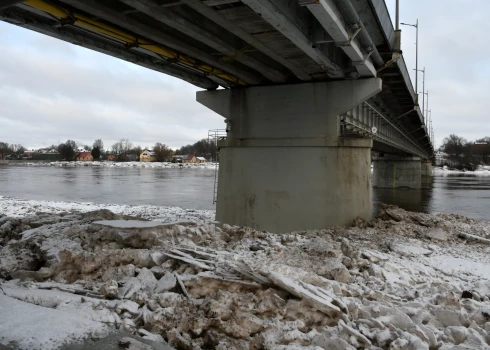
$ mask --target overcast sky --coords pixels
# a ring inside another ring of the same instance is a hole
[[[127,138],[143,147],[150,147],[156,142],[166,143],[173,149],[206,137],[209,129],[224,128],[223,118],[195,101],[196,87],[174,78],[27,30],[0,21],[0,141],[21,144],[29,148],[36,148],[72,139],[81,144],[92,144],[94,139],[101,138],[107,147],[121,138]],[[419,18],[419,69],[426,67],[426,87],[429,91],[429,101],[437,143],[452,132],[471,140],[490,135],[490,121],[487,116],[490,109],[489,85],[490,73],[490,46],[486,37],[490,30],[490,22],[486,19],[490,9],[490,0],[467,0],[463,3],[459,0],[401,0],[401,22],[414,23]],[[402,27],[402,48],[414,84],[415,52],[415,27]],[[395,0],[386,0],[394,21]],[[419,78],[419,91],[422,91],[422,74]]]

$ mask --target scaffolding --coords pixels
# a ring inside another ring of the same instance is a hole
[[[208,131],[208,142],[213,144],[215,148],[214,156],[212,160],[214,162],[215,170],[214,176],[213,199],[213,203],[214,205],[217,201],[218,179],[219,152],[218,141],[226,139],[227,133],[225,129],[213,129]]]

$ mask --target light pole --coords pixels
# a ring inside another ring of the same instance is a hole
[[[415,85],[416,97],[416,105],[418,105],[418,18],[415,25],[411,24],[401,23],[401,25],[411,26],[416,28],[416,69],[415,67],[416,73]]]
[[[424,122],[427,117],[427,116],[424,110],[425,104],[425,66],[423,70],[421,70],[413,69],[416,70],[418,72],[422,72],[423,74],[423,89],[422,93],[423,99],[423,108],[422,112],[423,118],[425,115]]]
[[[427,99],[426,110],[428,116],[429,110],[429,92],[428,89],[426,93],[427,97]]]
[[[431,133],[432,135],[431,122],[430,115],[431,111],[428,111],[427,118],[428,132],[429,138],[432,142]]]

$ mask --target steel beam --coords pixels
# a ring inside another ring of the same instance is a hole
[[[257,13],[277,30],[284,35],[307,55],[320,65],[327,73],[332,78],[344,78],[345,74],[342,68],[334,62],[321,50],[313,46],[307,35],[277,7],[271,0],[242,0],[242,2],[249,6],[254,11]]]
[[[227,4],[240,2],[240,0],[204,0],[203,3],[207,6],[218,6]]]
[[[69,27],[55,28],[49,22],[37,20],[31,16],[26,19],[23,15],[17,14],[10,14],[0,13],[0,19],[37,32],[80,46],[102,53],[113,56],[138,65],[176,77],[204,89],[216,89],[219,85],[202,75],[184,70],[185,69],[167,64],[160,60],[161,63],[154,62],[150,57],[129,50],[120,44],[100,38],[95,38],[84,32]]]
[[[376,77],[377,73],[375,68],[371,61],[368,54],[363,52],[357,38],[353,37],[362,29],[357,23],[357,29],[353,32],[346,24],[342,14],[332,0],[301,0],[299,5],[306,6],[332,38],[338,47],[342,49],[351,60],[360,75],[364,77]]]
[[[260,76],[252,72],[236,67],[213,56],[200,49],[188,44],[177,38],[171,35],[154,28],[151,28],[125,15],[116,12],[108,7],[93,0],[63,0],[62,2],[74,7],[78,9],[114,24],[162,45],[172,48],[224,71],[230,73],[249,84],[258,84],[263,80]]]
[[[264,75],[268,79],[276,83],[284,83],[287,79],[287,75],[240,51],[224,39],[227,33],[222,33],[223,39],[206,30],[204,26],[198,25],[180,16],[177,12],[170,9],[162,9],[158,4],[151,0],[120,0],[120,1],[157,20],[201,42],[223,54],[231,57]],[[199,24],[199,21],[194,22]]]
[[[0,10],[1,10],[12,7],[21,3],[26,0],[0,0]]]
[[[237,25],[209,7],[199,0],[182,0],[182,2],[194,10],[217,24],[243,40],[250,45],[277,62],[287,68],[300,79],[304,81],[312,80],[310,76],[298,67],[293,64],[283,57],[273,51],[255,37],[238,26]]]

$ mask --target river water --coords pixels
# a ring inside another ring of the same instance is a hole
[[[203,168],[146,168],[132,167],[128,168],[110,167],[48,167],[0,166],[0,196],[16,197],[24,199],[76,202],[85,202],[138,205],[175,206],[187,209],[215,209],[212,202],[213,194],[214,170]],[[490,221],[490,176],[478,176],[467,174],[437,174],[425,182],[423,190],[393,189],[385,189],[373,188],[373,206],[375,213],[380,203],[394,204],[408,210],[432,213],[447,212]]]

